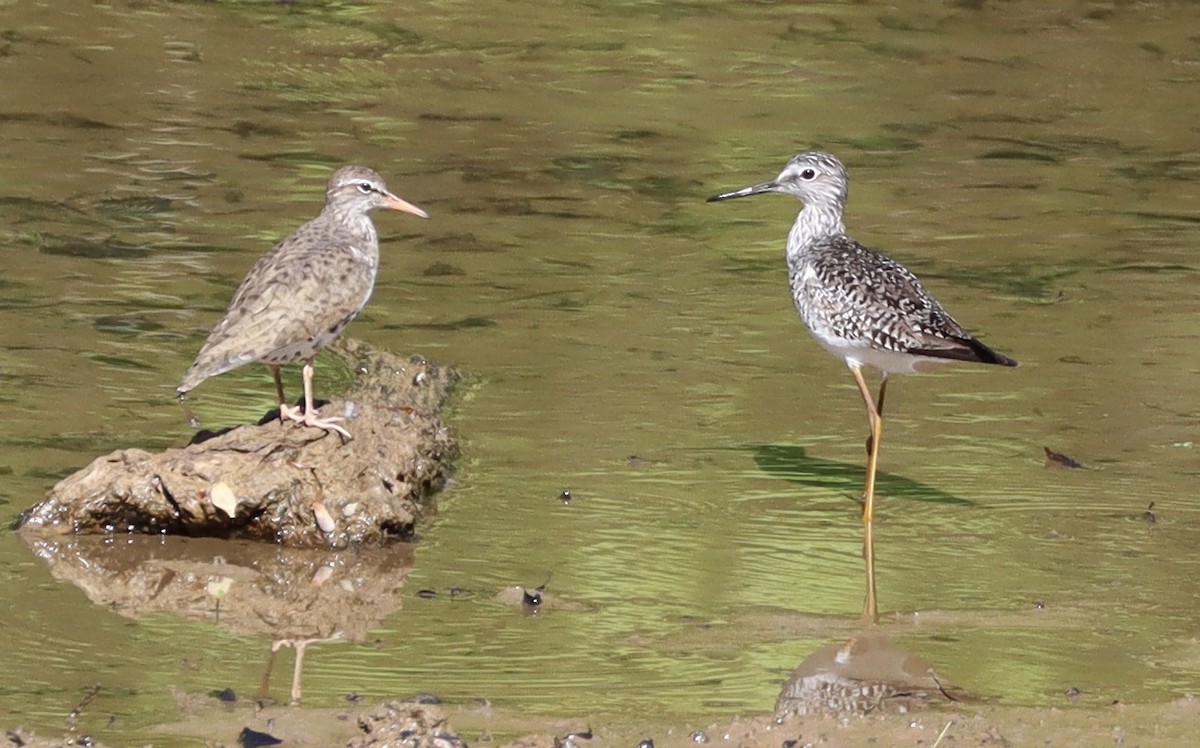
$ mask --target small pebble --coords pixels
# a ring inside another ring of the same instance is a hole
[[[321,531],[327,534],[333,533],[336,528],[336,524],[331,514],[322,502],[317,501],[312,504],[312,509],[316,523]]]

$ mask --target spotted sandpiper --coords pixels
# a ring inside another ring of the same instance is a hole
[[[321,213],[275,246],[253,266],[236,291],[225,314],[211,332],[176,390],[180,399],[204,380],[251,362],[263,362],[272,370],[280,406],[280,417],[307,426],[335,432],[347,439],[351,436],[336,417],[318,418],[312,401],[313,360],[317,353],[334,340],[365,306],[373,290],[379,262],[378,236],[368,213],[377,208],[396,210],[427,218],[426,212],[389,192],[381,176],[365,166],[343,166],[331,176],[326,191],[326,204]],[[281,365],[303,359],[304,410],[287,405],[280,375]]]

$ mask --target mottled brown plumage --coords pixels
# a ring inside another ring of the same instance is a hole
[[[335,172],[328,183],[324,211],[274,247],[253,266],[236,291],[224,317],[215,326],[177,389],[180,398],[206,379],[251,362],[267,363],[274,375],[282,417],[305,425],[335,431],[349,439],[349,433],[334,422],[340,419],[317,419],[312,402],[312,361],[316,354],[334,340],[364,307],[373,290],[379,261],[378,237],[368,212],[377,208],[397,210],[428,218],[426,212],[390,193],[380,175],[363,166],[344,166]],[[303,412],[286,404],[279,372],[281,365],[304,359],[305,406]]]

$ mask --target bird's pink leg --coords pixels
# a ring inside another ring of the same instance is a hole
[[[353,438],[348,431],[336,424],[344,419],[337,417],[332,417],[325,419],[318,418],[313,403],[313,371],[312,360],[310,359],[305,362],[303,369],[304,399],[305,403],[303,414],[296,408],[281,404],[280,409],[281,417],[286,418],[302,425],[321,429],[336,432],[346,440]]]

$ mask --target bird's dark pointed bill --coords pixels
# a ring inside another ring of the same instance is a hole
[[[424,218],[429,218],[428,214],[420,208],[388,192],[385,196],[384,207],[391,209],[409,213]]]
[[[737,190],[719,194],[707,198],[706,202],[712,202],[760,194],[775,191],[778,185],[775,181],[769,181]]]

